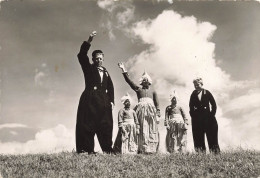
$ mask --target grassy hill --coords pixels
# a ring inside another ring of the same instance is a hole
[[[143,155],[110,155],[100,154],[96,155],[78,154],[69,152],[65,152],[54,154],[39,154],[17,155],[0,155],[0,169],[2,177],[86,177],[260,177],[260,152],[241,150],[236,151],[222,152],[220,155],[187,153],[188,154],[165,154]]]

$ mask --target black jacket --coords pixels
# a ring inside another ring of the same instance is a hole
[[[112,81],[110,76],[107,70],[103,67],[102,67],[104,71],[102,84],[101,81],[101,80],[98,69],[92,64],[90,64],[89,58],[87,55],[89,49],[91,45],[87,42],[85,40],[81,46],[79,54],[77,55],[83,71],[85,80],[85,90],[89,90],[90,91],[95,90],[99,90],[104,92],[107,93],[110,102],[114,103],[114,89]]]
[[[197,117],[210,117],[210,116],[214,117],[216,113],[217,108],[215,100],[213,96],[208,90],[204,89],[201,91],[202,93],[201,101],[199,100],[198,95],[196,90],[195,89],[191,95],[189,105],[190,111],[190,115],[192,118]],[[211,104],[211,108],[210,110],[210,106]]]

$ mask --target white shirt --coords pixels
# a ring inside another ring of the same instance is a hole
[[[104,71],[102,67],[98,67],[98,69],[101,69],[97,71],[99,71],[99,73],[101,80],[101,84],[103,80]]]
[[[204,91],[200,91],[198,95],[199,100],[201,101],[202,96],[202,92]]]

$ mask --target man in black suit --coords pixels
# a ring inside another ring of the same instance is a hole
[[[76,131],[76,149],[77,153],[86,152],[90,154],[94,153],[94,138],[95,134],[96,134],[100,144],[102,151],[106,153],[112,153],[112,136],[113,124],[112,111],[114,104],[114,89],[112,81],[108,72],[102,65],[104,58],[104,53],[100,50],[93,50],[92,56],[93,64],[90,64],[89,58],[87,54],[91,45],[91,42],[96,35],[96,31],[93,31],[90,35],[88,41],[84,41],[81,46],[79,54],[77,55],[83,71],[85,80],[85,89],[81,96],[79,103],[77,116]]]
[[[206,134],[208,142],[210,152],[217,153],[221,152],[220,151],[220,150],[218,142],[218,125],[215,116],[217,108],[216,103],[212,94],[207,90],[202,88],[203,84],[202,78],[198,78],[194,80],[193,81],[195,89],[191,95],[189,104],[190,110],[190,115],[192,119],[192,130],[194,143],[195,151],[200,152],[198,151],[206,152],[205,141],[205,134]],[[210,106],[211,104],[211,108],[210,110]]]

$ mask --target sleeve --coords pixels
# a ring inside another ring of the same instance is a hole
[[[121,109],[118,113],[118,126],[119,128],[122,127],[123,117],[123,110]]]
[[[189,112],[191,117],[193,117],[194,113],[194,107],[193,96],[193,92],[190,97],[189,106],[190,111]]]
[[[212,116],[215,116],[217,108],[217,106],[214,98],[212,94],[208,91],[209,95],[209,101],[211,105],[211,109],[212,107],[211,112]]]
[[[169,107],[167,105],[165,112],[165,117],[164,126],[168,126],[169,118],[168,109]]]
[[[180,111],[184,121],[186,124],[188,122],[188,118],[187,120],[186,115],[182,107],[180,107]]]
[[[140,125],[135,111],[133,109],[133,115],[136,126],[137,129],[141,128],[140,127]]]
[[[113,102],[111,103],[115,104],[114,101],[114,88],[112,80],[109,74],[108,77],[108,94],[110,102]]]
[[[124,72],[123,75],[125,79],[125,80],[134,91],[138,91],[139,90],[139,86],[138,86],[129,78],[129,74],[126,72]]]
[[[159,102],[158,97],[156,92],[153,92],[153,98],[154,104],[157,110],[159,110]]]
[[[89,56],[88,58],[87,54],[90,48],[91,44],[85,41],[84,41],[82,45],[81,46],[80,50],[77,56],[80,64],[81,64],[82,69],[84,70],[84,69],[89,67],[91,65],[89,60]]]

